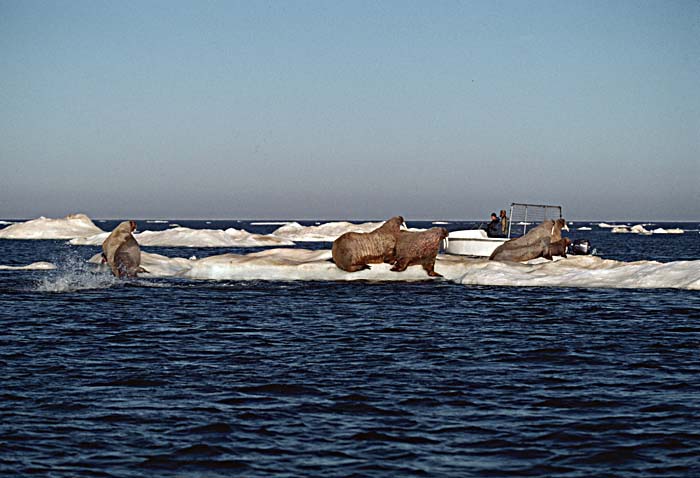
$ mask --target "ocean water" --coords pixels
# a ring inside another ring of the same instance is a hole
[[[537,476],[700,477],[700,292],[696,290],[467,286],[448,281],[400,282],[186,280],[178,278],[119,281],[85,263],[100,247],[68,245],[66,241],[1,240],[3,265],[50,261],[59,267],[53,271],[0,271],[0,476],[95,477],[355,476],[360,477],[434,476],[464,477]],[[686,234],[645,236],[615,234],[591,224],[592,231],[578,231],[576,223],[568,238],[589,238],[601,257],[623,261],[690,261],[700,259],[698,224],[661,224],[646,227],[682,227]],[[261,233],[271,233],[279,225],[251,225],[249,221],[176,221],[191,228],[235,228]],[[261,249],[178,248],[143,248],[170,257],[202,257],[230,252],[245,253]],[[170,224],[138,222],[140,229],[166,229]],[[324,249],[328,243],[305,243],[298,247]],[[473,226],[465,223],[450,223],[450,231]],[[107,231],[117,223],[95,223]],[[413,227],[429,227],[430,223],[408,223]]]

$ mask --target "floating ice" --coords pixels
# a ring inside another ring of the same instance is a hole
[[[611,233],[633,233],[642,235],[663,234],[682,234],[685,232],[683,229],[673,228],[669,229],[657,228],[651,231],[646,229],[643,224],[639,224],[629,228],[625,226],[616,227],[612,229]]]
[[[10,221],[8,221],[0,220],[0,225],[7,225],[14,224],[14,222]]]
[[[166,220],[148,220],[145,222],[150,223],[162,224],[166,224],[170,221]]]
[[[23,222],[10,225],[3,229],[0,229],[0,239],[69,239],[102,233],[103,231],[92,222],[89,217],[84,214],[72,214],[60,219],[54,219],[43,217]]]
[[[451,223],[447,221],[446,221],[433,221],[432,224],[435,225],[447,225]]]
[[[298,242],[332,242],[341,235],[347,232],[355,232],[368,233],[381,226],[384,222],[371,222],[359,224],[355,224],[348,222],[331,222],[314,226],[303,226],[296,222],[291,222],[275,230],[272,235],[291,241]]]
[[[257,226],[271,226],[275,225],[280,226],[291,224],[289,221],[282,221],[276,222],[272,221],[272,222],[267,221],[269,222],[262,221],[264,222],[251,222],[250,225]]]
[[[630,229],[626,226],[616,226],[612,228],[611,232],[614,233],[631,233]]]
[[[272,246],[295,245],[290,241],[269,235],[254,234],[246,231],[231,228],[224,230],[200,229],[193,229],[182,227],[177,227],[160,231],[153,231],[147,230],[133,235],[140,246],[183,247],[259,247]],[[110,233],[102,233],[93,236],[73,239],[69,244],[76,245],[101,245]]]
[[[576,230],[587,231],[593,230],[592,229],[591,227],[583,226],[581,227],[580,227]]]
[[[535,261],[529,264],[502,262],[448,255],[439,255],[434,269],[448,280],[466,285],[573,287],[628,288],[671,288],[700,290],[700,260],[663,263],[652,261],[624,262],[608,260],[593,256],[574,256],[554,261]],[[389,264],[371,265],[369,270],[350,273],[338,269],[330,260],[331,250],[314,250],[277,248],[245,255],[231,254],[218,255],[199,259],[173,258],[142,252],[142,265],[149,273],[141,277],[178,277],[194,279],[225,280],[262,280],[351,281],[356,280],[379,281],[411,281],[434,280],[419,266],[412,266],[403,272],[392,272]],[[96,263],[101,259],[98,253],[89,260]]]
[[[23,266],[16,266],[0,265],[0,270],[51,270],[56,269],[55,265],[49,262],[39,261],[41,262],[35,262],[31,264]]]

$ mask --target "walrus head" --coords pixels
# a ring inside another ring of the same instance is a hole
[[[398,232],[402,225],[405,225],[404,217],[400,216],[395,216],[386,221],[381,227],[382,229],[391,231],[392,232]]]
[[[440,239],[444,239],[448,237],[449,233],[447,229],[443,227],[441,227],[439,228],[440,232]]]
[[[557,228],[558,226],[561,230],[568,231],[569,231],[569,229],[564,218],[558,218],[556,222]]]
[[[129,222],[130,226],[130,230],[131,232],[135,231],[137,226],[135,221],[131,220]]]

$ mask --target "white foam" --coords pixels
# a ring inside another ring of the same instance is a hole
[[[303,226],[296,222],[289,223],[275,230],[271,235],[295,242],[332,242],[341,235],[347,232],[355,232],[368,233],[381,226],[385,222],[370,222],[358,224],[343,221],[339,222],[333,222],[312,226]]]
[[[123,282],[114,277],[106,266],[89,264],[82,259],[74,256],[70,256],[60,261],[56,271],[51,273],[36,283],[36,290],[42,292],[49,292],[62,293],[96,289],[103,289],[113,287],[122,284]],[[101,263],[101,256],[98,256],[97,264]]]
[[[134,237],[141,246],[180,247],[259,247],[293,245],[291,241],[269,235],[253,234],[246,231],[231,228],[224,230],[200,229],[193,229],[182,227],[175,227],[170,229],[159,231],[152,231],[148,230],[135,234]],[[73,239],[69,244],[76,245],[101,245],[110,233],[102,233],[93,236]]]
[[[434,269],[448,280],[466,285],[511,286],[633,288],[670,288],[700,290],[700,260],[663,263],[652,261],[624,262],[604,259],[593,256],[575,256],[550,262],[542,260],[527,264],[492,261],[451,255],[439,255]],[[371,281],[411,281],[434,280],[419,266],[412,266],[403,272],[393,272],[388,264],[371,265],[369,270],[350,273],[340,270],[330,260],[332,251],[276,248],[245,255],[231,254],[218,255],[199,259],[173,258],[142,252],[142,265],[150,274],[139,274],[143,277],[176,277],[213,280],[338,281],[366,280]],[[96,254],[90,261],[100,262],[100,255]]]
[[[49,262],[41,261],[39,262],[35,262],[28,265],[22,266],[16,266],[0,265],[0,270],[51,270],[56,269],[56,266]]]
[[[0,239],[69,239],[97,234],[103,231],[92,222],[89,217],[84,214],[72,214],[60,219],[54,219],[43,217],[23,222],[10,225],[5,228],[0,230]]]

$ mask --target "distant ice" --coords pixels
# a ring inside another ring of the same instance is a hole
[[[69,239],[102,233],[103,231],[92,222],[89,217],[84,214],[72,214],[60,219],[54,219],[43,217],[23,222],[10,225],[3,229],[0,229],[0,239]]]
[[[0,265],[0,270],[51,270],[56,269],[55,265],[49,262],[39,261],[41,262],[35,262],[31,264],[23,266],[14,266]]]
[[[581,227],[580,227],[576,230],[587,231],[593,230],[592,229],[591,227],[583,226]]]
[[[332,242],[341,235],[347,232],[358,232],[365,233],[370,232],[381,226],[384,222],[370,222],[359,224],[355,224],[348,222],[333,222],[312,226],[303,226],[296,222],[291,222],[275,230],[272,234],[277,237],[296,242]]]
[[[274,225],[281,226],[291,224],[289,221],[279,221],[277,222],[251,222],[250,225],[257,226],[270,226]]]
[[[14,222],[10,221],[8,221],[0,220],[0,225],[7,225],[14,224]]]
[[[700,260],[663,263],[652,261],[624,262],[603,259],[595,256],[574,256],[554,261],[539,261],[530,264],[502,262],[448,255],[439,255],[434,269],[448,280],[463,285],[625,288],[670,288],[700,290]],[[142,266],[151,274],[144,274],[140,277],[174,277],[215,280],[348,281],[362,280],[373,281],[415,281],[432,280],[420,266],[413,266],[402,272],[393,272],[388,264],[371,265],[369,270],[351,273],[340,270],[330,260],[331,250],[314,250],[277,248],[245,255],[231,254],[218,255],[199,259],[173,258],[142,252]],[[100,260],[100,255],[96,254],[89,260],[97,264]]]
[[[610,228],[623,227],[627,227],[624,225],[619,225],[604,223],[604,222],[598,224],[598,227],[603,228]]]
[[[616,227],[611,230],[612,233],[631,233],[643,235],[662,234],[683,234],[685,231],[682,229],[675,228],[669,229],[657,228],[651,231],[645,228],[643,224],[639,224],[631,227],[624,226],[620,226]]]
[[[450,222],[444,221],[433,221],[432,224],[435,225],[446,225],[450,224]]]
[[[232,228],[224,230],[200,229],[192,229],[184,227],[177,227],[160,231],[152,231],[148,230],[135,234],[134,237],[141,246],[182,247],[257,247],[295,245],[290,241],[269,235],[254,234],[246,231]],[[94,236],[73,239],[69,242],[73,245],[101,245],[110,233],[105,232]]]

